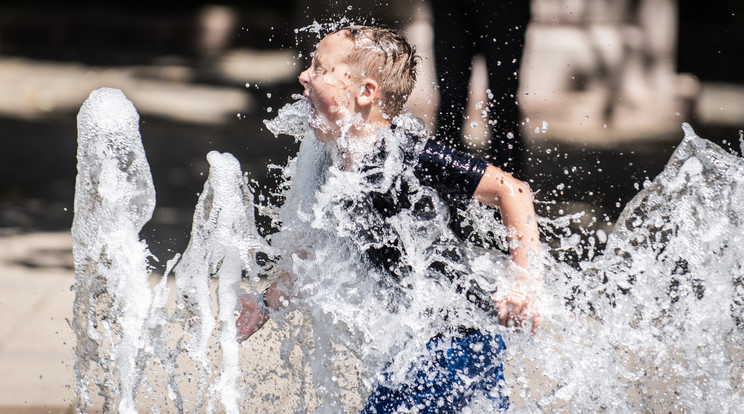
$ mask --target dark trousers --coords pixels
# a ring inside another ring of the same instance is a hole
[[[485,57],[488,73],[490,118],[492,122],[491,131],[491,142],[487,154],[478,154],[495,165],[520,177],[523,169],[524,145],[520,131],[520,113],[517,103],[518,77],[526,28],[530,17],[529,0],[432,0],[434,24],[435,61],[440,97],[439,114],[437,120],[436,136],[440,142],[460,148],[463,123],[468,94],[468,84],[471,72],[471,63],[474,55],[480,53]]]
[[[429,352],[417,371],[412,374],[411,382],[392,388],[384,386],[378,387],[369,398],[361,414],[390,414],[415,408],[419,414],[432,414],[459,413],[471,400],[477,391],[484,393],[492,403],[494,412],[504,412],[508,407],[508,399],[503,393],[503,366],[500,353],[506,348],[501,335],[491,335],[474,329],[453,338],[451,346],[446,349],[440,349],[441,337],[434,338],[427,345]]]

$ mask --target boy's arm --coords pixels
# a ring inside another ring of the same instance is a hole
[[[496,167],[489,165],[475,190],[473,198],[487,205],[499,208],[503,222],[507,229],[507,235],[511,255],[514,263],[525,270],[529,268],[529,260],[528,249],[536,255],[539,251],[539,236],[531,191],[527,183],[517,180],[511,175]]]
[[[531,322],[533,334],[539,325],[540,317],[535,302],[539,300],[540,276],[531,274],[529,264],[530,256],[539,258],[539,235],[532,195],[528,184],[516,179],[511,175],[496,167],[489,165],[475,190],[473,197],[482,203],[499,208],[507,233],[511,257],[517,268],[516,282],[511,292],[503,299],[495,301],[500,323],[507,326],[525,326]]]

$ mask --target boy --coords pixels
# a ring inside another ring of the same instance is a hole
[[[443,200],[453,203],[471,198],[499,209],[508,234],[510,255],[516,273],[515,282],[510,292],[484,304],[482,290],[477,287],[461,287],[477,306],[491,307],[501,324],[508,326],[538,328],[536,276],[530,273],[530,259],[539,256],[539,236],[529,187],[498,168],[476,159],[460,155],[406,132],[403,136],[411,138],[412,144],[402,150],[395,174],[386,173],[382,167],[386,152],[396,145],[380,137],[402,128],[395,122],[415,84],[417,57],[414,49],[403,36],[392,30],[360,26],[350,26],[329,34],[318,44],[311,66],[298,77],[314,113],[309,123],[317,140],[335,149],[335,165],[341,170],[360,171],[373,189],[364,191],[361,199],[343,204],[361,224],[347,236],[358,246],[363,259],[375,271],[389,276],[380,286],[396,289],[395,283],[403,283],[413,266],[402,263],[407,253],[405,241],[400,241],[401,230],[396,230],[397,217],[403,215],[423,223],[436,217],[437,195],[428,196],[430,188],[434,188]],[[498,354],[504,347],[500,337],[481,332],[476,328],[467,328],[447,337],[449,351],[443,352],[438,344],[442,339],[439,334],[432,338],[430,360],[421,371],[412,375],[418,385],[380,386],[369,399],[363,413],[385,413],[416,406],[422,412],[455,412],[468,403],[474,389],[490,392],[504,409],[507,401],[495,392],[502,375]],[[238,340],[244,341],[269,319],[269,309],[277,310],[285,306],[294,282],[294,276],[284,271],[257,300],[247,296],[242,298],[242,310],[238,320]],[[452,280],[458,276],[443,260],[431,260],[428,267]],[[461,258],[457,250],[438,246],[430,245],[441,258]],[[461,377],[465,371],[472,377],[464,388]],[[473,350],[476,344],[487,343],[486,349]],[[395,185],[380,186],[386,179]]]

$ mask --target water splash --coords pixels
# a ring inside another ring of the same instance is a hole
[[[321,199],[328,193],[348,199],[361,192],[359,176],[330,168],[328,178],[301,177],[304,205],[292,208],[298,215],[288,219],[294,227],[305,221],[308,229],[334,229],[320,245],[331,246],[321,255],[339,266],[326,281],[321,268],[311,268],[317,259],[311,257],[308,273],[314,321],[318,321],[316,341],[328,336],[355,349],[354,357],[363,360],[370,384],[381,378],[372,373],[388,371],[396,381],[403,381],[426,337],[448,328],[431,316],[437,307],[427,300],[438,301],[443,309],[458,309],[470,319],[455,321],[506,334],[512,372],[509,383],[517,407],[548,412],[565,406],[574,411],[641,411],[669,407],[683,411],[717,411],[741,405],[742,348],[740,338],[744,297],[742,261],[743,160],[696,136],[689,125],[684,125],[685,138],[662,173],[628,204],[602,254],[580,263],[578,269],[554,258],[565,252],[580,258],[585,248],[580,235],[571,231],[569,225],[577,216],[540,220],[542,230],[552,232],[559,240],[557,254],[545,254],[545,327],[536,340],[497,327],[485,316],[468,314],[467,304],[448,302],[455,295],[425,276],[427,261],[417,248],[405,249],[414,270],[406,294],[413,299],[405,314],[380,312],[380,303],[351,296],[344,284],[368,293],[369,269],[353,270],[353,249],[332,244],[349,237],[358,219],[342,216],[346,210],[325,209],[334,205],[332,197]],[[503,246],[504,230],[487,209],[471,204],[463,215],[479,236]],[[508,286],[508,277],[496,271],[498,260],[479,261],[478,254],[470,254],[468,270],[481,286],[495,285]],[[331,161],[306,133],[297,162],[309,166],[296,169],[308,172]],[[415,219],[409,217],[395,236],[427,247],[426,232],[416,228]],[[428,231],[446,232],[442,222],[428,221]],[[385,328],[375,332],[376,321],[368,313],[380,315]],[[275,127],[281,116],[269,125],[276,134],[296,132]],[[289,189],[295,189],[295,171],[288,173]],[[319,356],[333,360],[335,356],[324,348]],[[400,158],[390,153],[391,165],[399,165]],[[350,332],[363,333],[356,343]],[[402,172],[391,168],[390,178]],[[396,142],[396,136],[386,136],[388,142]],[[701,395],[716,395],[715,399],[703,399]],[[333,376],[327,369],[317,375]],[[396,355],[391,365],[385,356]],[[341,320],[343,327],[332,330]],[[539,392],[547,386],[553,391]]]
[[[507,344],[507,383],[514,411],[630,412],[662,410],[724,412],[742,406],[742,324],[744,320],[744,230],[744,161],[700,138],[685,124],[685,137],[664,171],[627,205],[603,252],[575,267],[557,259],[562,251],[581,258],[581,239],[568,228],[575,216],[539,220],[542,230],[556,235],[558,248],[541,256],[545,286],[543,327],[535,338],[496,325],[494,318],[458,293],[463,286],[477,286],[489,293],[512,283],[505,256],[475,247],[460,246],[448,230],[446,206],[402,167],[419,144],[401,131],[423,134],[423,125],[410,117],[398,117],[396,131],[383,131],[382,168],[347,170],[335,165],[331,150],[315,140],[307,124],[312,111],[303,99],[284,107],[266,126],[276,134],[290,134],[301,142],[299,154],[284,167],[283,205],[263,208],[281,231],[263,240],[255,231],[253,198],[236,160],[228,154],[209,153],[210,174],[195,210],[191,242],[184,253],[169,262],[165,277],[151,290],[148,284],[147,249],[137,235],[153,211],[154,193],[138,134],[136,111],[119,91],[95,91],[81,109],[79,163],[74,225],[76,276],[75,328],[78,333],[76,378],[82,413],[95,404],[89,395],[102,392],[108,412],[136,410],[173,412],[276,412],[281,405],[289,412],[355,412],[377,382],[406,382],[406,374],[416,365],[429,337],[462,325],[503,334]],[[242,349],[235,343],[234,312],[240,283],[253,294],[261,283],[255,254],[260,251],[279,257],[275,265],[296,274],[295,300]],[[375,222],[363,213],[369,194],[400,190],[405,183],[416,201],[425,200],[436,214],[423,218],[405,209],[389,220],[388,230],[369,229]],[[401,243],[406,270],[397,284],[360,258],[360,251],[377,248],[394,239]],[[491,210],[470,203],[462,213],[478,237],[503,248],[505,232]],[[438,260],[461,276],[453,282],[432,276],[429,270]],[[176,303],[168,302],[170,273],[175,274]],[[482,397],[471,404],[471,412],[489,412]],[[455,261],[442,246],[459,245]],[[154,403],[158,390],[167,390],[165,402]],[[262,342],[270,348],[262,354]]]
[[[744,221],[744,160],[695,135],[691,127],[684,124],[685,137],[662,173],[652,182],[646,182],[643,189],[625,208],[602,256],[581,264],[579,272],[555,261],[548,266],[546,292],[555,292],[547,319],[550,325],[535,342],[521,345],[521,354],[514,356],[527,366],[528,359],[537,365],[555,391],[541,393],[529,391],[530,381],[519,381],[518,385],[531,408],[550,411],[558,407],[568,407],[573,411],[643,411],[666,410],[700,412],[723,412],[742,405],[742,327],[744,264]]]

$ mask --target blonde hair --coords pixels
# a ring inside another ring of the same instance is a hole
[[[349,56],[349,65],[361,71],[361,76],[372,78],[380,84],[380,88],[383,111],[390,116],[397,116],[402,110],[415,85],[417,74],[417,65],[420,58],[416,54],[415,49],[401,33],[395,30],[366,26],[349,26],[336,31],[346,34],[355,43]]]

